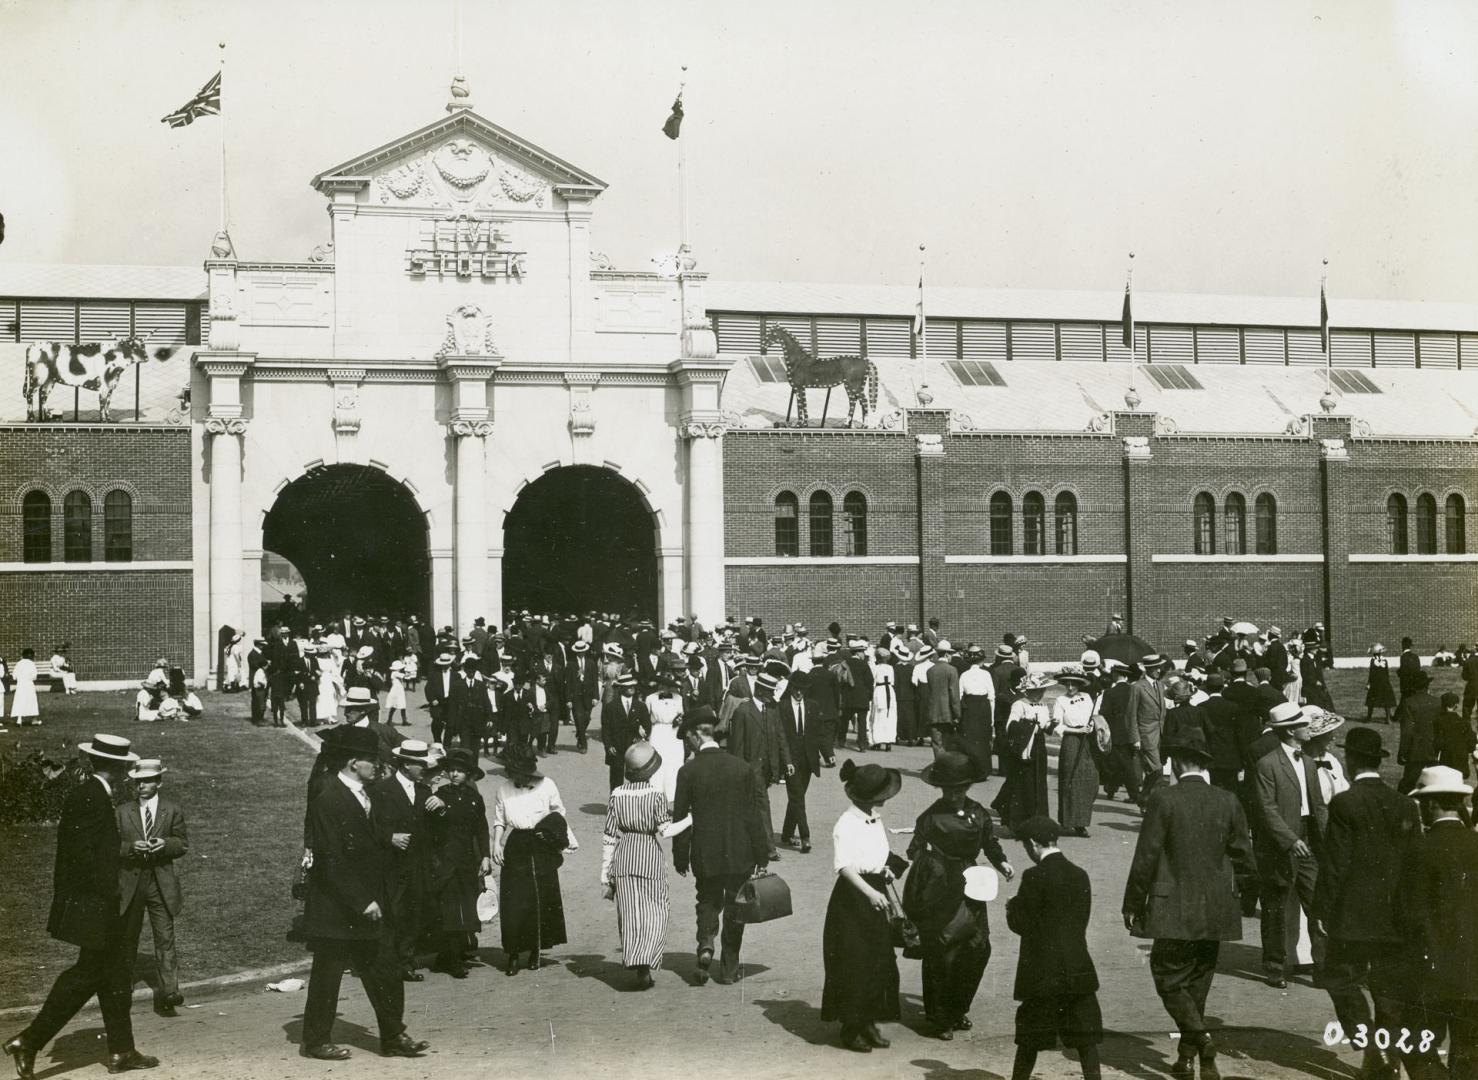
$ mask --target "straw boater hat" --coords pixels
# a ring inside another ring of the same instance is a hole
[[[454,662],[454,656],[449,652],[442,651],[436,658],[435,665],[442,667],[451,667]]]
[[[935,647],[935,652],[941,656],[947,656],[953,654],[954,650],[952,644],[946,639],[940,639]]]
[[[625,779],[629,782],[640,782],[649,780],[661,767],[662,759],[659,753],[649,742],[639,741],[632,744],[625,753],[623,767]]]
[[[850,799],[874,805],[892,798],[901,790],[902,780],[900,771],[873,764],[858,767],[849,759],[841,765],[839,776]]]
[[[1424,768],[1419,775],[1417,787],[1408,793],[1411,797],[1418,798],[1430,796],[1447,795],[1467,796],[1473,793],[1472,786],[1464,782],[1461,772],[1454,768],[1439,765]]]
[[[129,779],[138,780],[159,779],[168,770],[163,765],[161,759],[140,759],[128,772]]]
[[[1010,646],[1003,643],[996,647],[994,655],[996,659],[1014,659],[1016,654],[1014,650]]]
[[[925,783],[938,787],[948,787],[965,786],[980,782],[982,778],[969,756],[961,752],[952,751],[943,754],[922,771],[921,778]]]
[[[1292,702],[1282,702],[1272,707],[1268,713],[1268,726],[1272,728],[1288,728],[1308,726],[1309,719],[1303,708]]]
[[[581,638],[573,643],[571,647],[571,651],[578,654],[582,654],[588,652],[590,648],[590,644]]]
[[[368,710],[378,703],[368,687],[356,686],[348,688],[343,704],[344,711],[357,710]]]
[[[1091,672],[1096,671],[1101,667],[1102,663],[1100,654],[1095,650],[1090,648],[1084,651],[1080,657],[1080,664],[1085,672]]]
[[[630,672],[624,672],[615,678],[613,684],[619,689],[635,689],[637,685],[637,680]]]
[[[392,751],[392,755],[397,759],[409,764],[430,765],[430,747],[424,741],[412,739],[406,739]]]

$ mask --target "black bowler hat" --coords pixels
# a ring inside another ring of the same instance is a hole
[[[1372,728],[1354,728],[1348,733],[1342,747],[1345,751],[1366,759],[1373,759],[1389,757],[1389,752],[1383,748],[1381,734]]]

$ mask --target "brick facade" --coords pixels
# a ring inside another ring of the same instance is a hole
[[[189,563],[192,557],[191,520],[191,454],[189,429],[130,425],[33,425],[0,427],[0,656],[13,662],[24,646],[35,649],[38,660],[46,660],[61,641],[71,641],[73,665],[82,681],[139,678],[161,654],[175,658],[188,669],[192,628],[191,570],[186,566],[145,570],[136,564]],[[22,502],[28,491],[45,490],[51,501],[51,563],[23,568]],[[104,501],[108,492],[121,488],[131,496],[132,561],[99,566],[104,560]],[[64,499],[78,489],[88,494],[91,506],[91,564],[64,564]]]

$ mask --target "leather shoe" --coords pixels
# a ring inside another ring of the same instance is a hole
[[[1194,1050],[1188,1055],[1182,1051],[1170,1068],[1169,1073],[1176,1080],[1194,1080],[1194,1064],[1196,1059]]]
[[[135,1049],[124,1053],[110,1055],[107,1064],[107,1069],[110,1074],[114,1074],[155,1068],[160,1064],[159,1059],[141,1053]]]
[[[973,1023],[967,1016],[961,1016],[954,1023],[954,1029],[958,1031],[967,1031],[973,1029]]]
[[[848,1031],[843,1033],[841,1040],[841,1046],[846,1049],[861,1053],[870,1053],[873,1049],[872,1045],[861,1031]]]
[[[4,1044],[4,1052],[12,1057],[19,1080],[31,1080],[34,1076],[34,1066],[36,1051],[28,1047],[24,1042],[21,1036],[17,1035]]]
[[[861,1033],[866,1040],[874,1047],[880,1049],[886,1049],[891,1046],[891,1042],[881,1034],[875,1023],[869,1023],[862,1028]]]
[[[713,949],[702,949],[697,952],[696,965],[696,975],[699,986],[708,983],[710,975],[710,968],[713,961]]]
[[[1282,973],[1270,972],[1265,977],[1265,981],[1269,987],[1281,989],[1286,988],[1288,984],[1286,979]]]
[[[1221,1080],[1221,1075],[1217,1066],[1217,1050],[1209,1035],[1200,1047],[1199,1052],[1200,1075],[1203,1080]]]
[[[164,1004],[171,1007],[178,1007],[183,1005],[185,1001],[183,994],[176,992],[165,996]]]
[[[305,1047],[305,1052],[308,1057],[320,1060],[333,1061],[344,1061],[350,1058],[352,1052],[347,1048],[328,1043]]]
[[[806,841],[802,841],[799,848],[799,852],[802,854],[809,854],[812,850],[812,845]]]
[[[391,1057],[418,1057],[429,1048],[429,1042],[412,1040],[408,1034],[404,1032],[392,1039],[382,1039],[380,1052],[382,1056]]]
[[[402,980],[408,982],[423,982],[425,977],[418,971],[411,969],[407,969],[402,972]]]

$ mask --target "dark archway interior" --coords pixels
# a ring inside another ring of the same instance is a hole
[[[574,466],[552,470],[524,489],[505,521],[504,598],[505,609],[575,613],[596,610],[655,617],[657,605],[657,574],[654,519],[634,487],[605,468]]]
[[[316,468],[283,489],[264,522],[263,548],[289,560],[301,573],[307,590],[305,609],[321,617],[333,617],[348,611],[373,615],[429,614],[429,562],[427,525],[409,490],[377,468],[355,465],[333,465]]]

